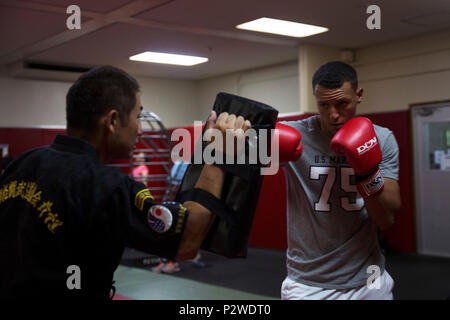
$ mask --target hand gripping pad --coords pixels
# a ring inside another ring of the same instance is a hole
[[[189,200],[199,202],[217,215],[202,245],[202,249],[231,258],[246,258],[248,244],[255,213],[264,176],[261,173],[261,164],[259,160],[254,164],[250,164],[247,152],[245,164],[220,165],[227,170],[220,200],[203,190],[193,189],[201,173],[204,164],[193,164],[193,157],[184,177],[176,197],[176,201],[182,203]],[[218,93],[213,109],[218,115],[223,112],[242,116],[246,119],[251,121],[253,129],[274,129],[278,114],[277,110],[267,105],[241,97],[225,93]],[[197,147],[205,148],[205,143],[197,143]],[[270,149],[270,130],[267,141]],[[248,150],[248,144],[245,149]]]

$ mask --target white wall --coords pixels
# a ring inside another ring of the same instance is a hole
[[[154,112],[160,117],[163,123],[167,128],[192,125],[195,120],[199,120],[200,109],[198,103],[196,85],[194,81],[159,79],[151,78],[137,78],[141,88],[141,98],[142,104],[145,110]]]
[[[252,70],[249,70],[204,80],[198,82],[198,99],[201,110],[201,120],[206,119],[213,106],[216,95],[220,92],[225,92],[242,96],[267,104],[275,108],[281,113],[299,112],[299,97],[298,92],[299,88],[298,79],[298,63],[295,61],[289,63]]]
[[[196,120],[205,121],[212,107],[217,93],[226,92],[243,96],[268,104],[278,109],[280,113],[299,112],[298,81],[298,67],[295,61],[290,63],[237,73],[200,81],[171,80],[142,77],[137,78],[141,88],[141,100],[145,110],[155,112],[162,120],[166,127],[173,127],[191,125]],[[60,126],[65,128],[65,96],[71,85],[70,82],[13,78],[8,76],[4,70],[0,74],[0,127]]]
[[[392,42],[363,49],[356,51],[356,61],[354,65],[358,72],[360,85],[365,90],[363,100],[359,108],[358,112],[382,112],[408,109],[410,104],[450,100],[450,30],[440,32],[402,41]]]
[[[298,90],[301,112],[309,112],[313,113],[317,112],[317,108],[315,99],[313,95],[312,82],[312,78],[317,69],[322,65],[330,61],[340,60],[340,50],[337,48],[333,48],[308,44],[306,44],[299,47],[299,90]]]
[[[52,126],[65,127],[66,123],[65,116],[65,96],[71,85],[71,82],[22,79],[9,77],[4,70],[0,74],[0,127],[17,127]],[[192,81],[183,81],[147,78],[138,78],[141,88],[141,100],[145,109],[156,113],[167,127],[174,127],[192,124],[194,120],[198,119],[199,109],[197,101],[196,84]]]
[[[65,126],[65,96],[71,84],[66,82],[48,81],[28,80],[6,77],[3,73],[0,77],[0,127],[7,127],[52,126]]]

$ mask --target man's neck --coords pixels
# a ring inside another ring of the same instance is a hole
[[[68,130],[68,135],[85,141],[92,145],[96,151],[100,163],[105,164],[107,161],[107,151],[106,144],[103,140],[99,134],[91,135],[89,135],[82,131],[76,130]]]

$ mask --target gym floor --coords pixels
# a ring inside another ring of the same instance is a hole
[[[157,264],[157,258],[132,249],[125,249],[121,264],[115,273],[115,277],[118,299],[166,300],[225,300],[229,299],[238,300],[254,300],[279,299],[281,283],[286,275],[284,251],[259,248],[249,248],[247,259],[229,259],[206,252],[201,250],[200,263],[186,262],[180,262],[181,271],[170,274],[158,274],[151,271],[151,267]],[[386,252],[386,268],[395,281],[394,294],[394,300],[444,300],[450,298],[450,259],[392,252]]]

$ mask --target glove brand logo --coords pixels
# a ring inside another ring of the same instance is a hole
[[[159,233],[163,233],[165,232],[171,227],[172,223],[172,215],[169,209],[163,206],[159,205],[155,205],[150,208],[148,212],[148,222],[151,228],[155,231]]]
[[[382,175],[381,175],[380,171],[377,171],[376,173],[368,182],[364,183],[364,188],[367,194],[373,194],[382,188],[384,184],[384,180]]]
[[[382,181],[382,177],[380,176],[378,176],[375,178],[367,184],[367,188],[372,191],[377,190],[379,186]]]
[[[375,135],[372,139],[366,142],[365,143],[365,144],[358,147],[357,148],[358,153],[359,155],[363,154],[368,151],[372,148],[376,146],[377,144],[377,139]]]

